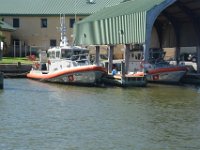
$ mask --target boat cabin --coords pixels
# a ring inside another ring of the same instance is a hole
[[[151,48],[149,49],[150,61],[152,60],[163,59],[163,61],[166,53],[163,49],[157,48]]]
[[[48,50],[48,53],[49,59],[65,59],[75,61],[79,60],[88,59],[89,54],[89,50],[88,50],[84,48],[74,47],[70,48],[66,47],[68,48],[62,47],[64,48],[57,47],[59,48],[53,48]]]
[[[35,69],[38,69],[44,71],[52,71],[61,70],[65,68],[75,67],[89,65],[89,50],[88,50],[85,48],[81,48],[77,46],[73,46],[75,47],[58,47],[50,48],[47,52],[46,54],[46,51],[41,51],[39,55],[40,59],[39,64],[41,65]]]

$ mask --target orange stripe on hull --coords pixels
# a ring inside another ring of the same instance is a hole
[[[102,67],[98,66],[81,66],[83,67],[68,68],[64,70],[49,74],[43,74],[31,73],[31,72],[27,74],[28,79],[29,78],[40,79],[49,79],[53,78],[66,74],[70,74],[80,72],[95,71],[100,71],[106,73],[106,69]]]
[[[185,67],[170,67],[168,68],[161,68],[150,70],[148,70],[148,74],[154,74],[168,72],[181,71],[185,71],[188,69]]]

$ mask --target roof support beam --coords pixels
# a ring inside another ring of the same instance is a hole
[[[144,47],[145,48],[144,51],[144,61],[147,62],[149,61],[149,51],[151,36],[152,29],[155,21],[161,12],[169,6],[173,4],[173,3],[177,1],[175,0],[167,0],[163,1],[160,5],[155,6],[152,10],[148,11],[147,16],[146,32],[145,42]]]
[[[113,65],[113,57],[114,49],[114,45],[110,45],[108,52],[108,73],[111,73],[113,68],[112,69]]]

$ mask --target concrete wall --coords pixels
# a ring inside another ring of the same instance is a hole
[[[23,45],[32,46],[37,46],[47,48],[50,46],[50,40],[52,39],[57,41],[57,45],[59,45],[60,41],[60,34],[59,30],[60,24],[60,17],[58,16],[52,17],[54,16],[32,16],[28,17],[8,16],[6,18],[6,16],[2,18],[4,18],[4,22],[9,23],[7,24],[13,25],[13,18],[19,18],[20,22],[20,27],[15,29],[17,30],[11,34],[13,39],[17,39],[21,41]],[[73,33],[73,28],[70,28],[70,18],[74,18],[74,16],[66,16],[67,38],[68,36],[69,43],[72,43],[73,41],[72,35]],[[47,28],[41,28],[41,19],[46,17],[48,24]],[[77,17],[77,21],[78,20],[84,17]]]
[[[0,31],[2,33],[2,37],[3,35],[5,37],[5,41],[8,46],[12,43],[10,43],[11,41],[11,32],[7,31]]]

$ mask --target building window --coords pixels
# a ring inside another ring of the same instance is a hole
[[[50,46],[53,47],[57,45],[56,41],[57,40],[53,39],[51,40],[50,41]]]
[[[75,18],[71,18],[70,21],[70,28],[73,28],[73,26],[75,22]]]
[[[20,44],[20,40],[18,39],[14,39],[13,42],[14,47],[15,46],[19,46]]]
[[[13,18],[13,27],[18,28],[19,28],[20,24],[19,22],[19,18]]]
[[[41,19],[41,28],[47,28],[47,20],[48,19],[45,18]]]

